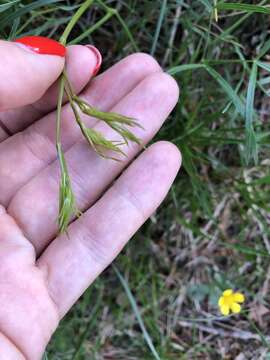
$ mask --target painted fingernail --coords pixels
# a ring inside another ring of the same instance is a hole
[[[30,50],[34,52],[39,54],[50,55],[54,55],[62,57],[65,57],[66,53],[66,49],[63,45],[56,41],[45,37],[37,36],[27,36],[13,40],[17,43],[25,46]]]
[[[93,71],[93,76],[97,75],[97,74],[99,71],[101,67],[102,61],[102,56],[100,52],[97,48],[92,45],[85,45],[95,54],[97,61],[96,66]]]

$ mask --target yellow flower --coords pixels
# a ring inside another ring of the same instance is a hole
[[[219,304],[220,311],[224,316],[228,316],[230,313],[230,311],[235,314],[240,313],[241,309],[241,305],[239,305],[239,303],[243,303],[245,301],[245,297],[242,293],[236,292],[234,293],[232,289],[228,289],[224,291],[222,295],[219,299],[218,306]]]

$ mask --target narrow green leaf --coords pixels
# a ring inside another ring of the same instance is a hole
[[[251,182],[249,185],[250,186],[268,185],[270,185],[270,175],[267,175]]]
[[[224,91],[228,96],[234,105],[239,114],[241,114],[244,118],[245,114],[245,108],[243,103],[235,91],[231,86],[217,71],[212,68],[208,66],[205,67],[209,74],[217,81]]]
[[[270,72],[270,64],[265,62],[257,61],[257,65],[267,71]]]
[[[108,13],[98,21],[92,26],[85,31],[83,32],[77,37],[69,42],[68,41],[68,45],[72,45],[77,44],[79,43],[90,35],[104,24],[113,16],[115,15],[113,14],[115,13],[111,12],[109,13]]]
[[[172,68],[167,71],[169,74],[173,76],[177,74],[182,72],[187,71],[198,69],[201,69],[206,67],[205,64],[187,64],[178,66]]]
[[[252,68],[249,81],[248,88],[246,104],[246,129],[250,129],[253,125],[254,102],[255,93],[257,77],[257,68],[258,70],[257,62],[254,62]]]
[[[248,12],[253,13],[257,13],[270,14],[270,8],[263,6],[247,4],[237,3],[221,3],[217,5],[218,10],[235,10]]]
[[[8,39],[8,40],[13,39],[14,39],[14,38],[16,35],[16,33],[20,24],[20,18],[17,18],[13,23],[11,29]]]
[[[227,242],[224,242],[220,241],[220,244],[226,247],[234,249],[240,252],[245,254],[257,256],[270,257],[270,254],[265,251],[256,249],[250,247],[244,246],[241,244],[231,244]]]
[[[162,26],[163,21],[165,17],[167,6],[167,0],[163,0],[157,25],[156,29],[152,46],[150,53],[153,56],[155,53],[159,37]]]
[[[43,356],[42,360],[49,360],[47,353],[46,351]]]
[[[253,124],[254,114],[254,100],[256,87],[258,67],[256,61],[254,61],[251,72],[248,87],[245,115],[246,142],[246,160],[248,164],[252,160],[252,157],[256,164],[258,160],[258,149],[256,137]]]
[[[261,49],[258,56],[257,55],[257,60],[261,59],[264,55],[268,53],[270,49],[270,40],[268,40],[268,42],[267,40]]]
[[[68,23],[68,22],[70,19],[70,17],[61,18],[53,19],[47,21],[40,26],[35,28],[34,32],[37,36],[48,32],[51,29],[55,29],[61,25],[64,24]],[[33,34],[33,30],[29,30],[29,31],[21,33],[20,32],[20,36],[24,36],[31,35]],[[15,38],[13,37],[15,36],[11,37],[9,38]]]
[[[138,46],[133,35],[128,26],[124,20],[121,16],[117,10],[115,14],[115,15],[119,22],[122,26],[127,36],[135,51],[140,51]]]
[[[31,2],[30,4],[23,6],[25,7],[20,8],[16,11],[13,13],[9,14],[1,20],[0,25],[0,30],[4,28],[8,25],[12,23],[19,17],[21,17],[23,15],[28,14],[33,10],[41,7],[50,5],[56,3],[64,1],[65,0],[39,0],[37,1]]]
[[[5,11],[11,7],[15,4],[19,2],[21,0],[14,0],[12,1],[7,2],[9,3],[4,4],[0,4],[0,13]]]
[[[155,359],[157,360],[161,360],[161,359],[154,346],[151,338],[145,326],[141,315],[135,299],[131,291],[127,282],[124,277],[123,277],[119,271],[116,266],[113,265],[113,268],[123,287],[129,300],[138,322],[143,334],[145,340]]]
[[[83,14],[93,5],[94,1],[95,0],[85,0],[85,1],[78,9],[72,17],[70,21],[66,27],[59,41],[61,44],[66,45],[68,38],[70,34],[74,27],[77,23]]]
[[[239,114],[241,114],[243,118],[245,115],[245,108],[243,103],[235,91],[231,86],[218,72],[208,65],[204,64],[185,64],[187,65],[183,65],[177,66],[168,70],[169,75],[175,75],[184,71],[186,71],[198,69],[206,69],[207,71],[219,84],[235,106],[235,107]]]
[[[210,14],[213,10],[213,7],[209,1],[207,0],[199,0],[199,2],[201,2],[205,7],[208,11]]]

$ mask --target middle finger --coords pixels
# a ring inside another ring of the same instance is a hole
[[[23,188],[19,192],[12,201],[8,210],[20,225],[24,233],[36,248],[38,254],[44,249],[57,233],[57,225],[59,178],[59,165],[57,161],[47,168]],[[163,73],[158,73],[150,76],[143,80],[136,88],[117,104],[113,110],[138,119],[145,130],[137,128],[132,131],[146,143],[154,136],[177,102],[178,96],[178,87],[174,80],[169,76]],[[119,162],[103,159],[90,150],[87,142],[83,140],[75,144],[66,154],[66,157],[75,195],[79,209],[83,212],[90,207],[136,154],[139,150],[139,146],[131,146],[123,148],[128,157]],[[119,136],[101,122],[95,128],[105,134],[108,139],[119,140]]]

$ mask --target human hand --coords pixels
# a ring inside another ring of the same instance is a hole
[[[156,209],[167,194],[180,166],[180,154],[175,146],[167,142],[153,144],[132,162],[141,149],[133,144],[123,150],[128,154],[120,163],[100,158],[82,138],[68,105],[63,107],[62,140],[78,205],[84,214],[70,225],[68,231],[69,236],[63,235],[57,236],[59,169],[55,148],[55,110],[57,98],[57,79],[63,70],[64,60],[62,56],[37,54],[14,43],[0,41],[0,159],[0,344],[0,359],[40,359],[51,336],[62,318],[90,284],[113,260],[136,231]],[[70,46],[67,52],[66,60],[67,72],[75,90],[91,104],[105,111],[111,110],[138,119],[145,130],[137,128],[133,131],[146,143],[150,141],[174,107],[178,99],[178,88],[174,80],[163,72],[154,59],[144,54],[135,54],[126,58],[90,82],[91,78],[97,67],[97,57],[93,49],[83,46]],[[85,122],[103,132],[111,139],[117,137],[106,126],[86,117]]]

